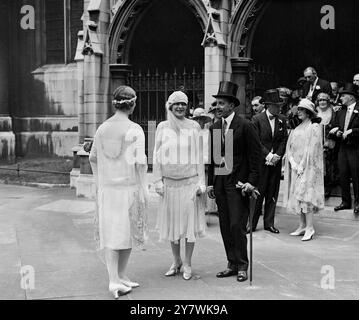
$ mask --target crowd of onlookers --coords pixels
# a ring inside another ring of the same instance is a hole
[[[306,98],[312,101],[315,105],[317,113],[317,118],[312,120],[323,124],[323,140],[325,167],[325,197],[330,197],[334,188],[340,185],[340,175],[338,165],[338,158],[340,145],[330,132],[334,127],[338,119],[339,111],[346,107],[340,98],[342,92],[346,89],[344,85],[340,86],[338,82],[329,82],[319,78],[315,69],[309,66],[304,72],[304,76],[299,78],[297,82],[297,86],[293,89],[282,87],[278,88],[279,94],[283,102],[281,109],[281,113],[286,116],[288,131],[296,128],[300,122],[297,113],[297,107],[301,99]],[[252,114],[255,115],[265,111],[265,105],[261,102],[262,96],[256,96],[251,100],[252,110]],[[358,90],[359,82],[359,73],[353,76],[353,93]],[[347,172],[350,171],[349,175],[351,180],[355,179],[356,170],[342,170]],[[345,207],[351,207],[351,204],[345,202]],[[357,191],[354,183],[354,191]],[[346,83],[346,87],[351,86]],[[359,164],[359,154],[357,160]],[[356,94],[359,95],[359,90]]]
[[[337,210],[352,208],[349,183],[353,182],[353,187],[355,195],[355,213],[359,214],[359,154],[356,149],[357,128],[348,129],[349,121],[351,126],[353,125],[353,120],[358,112],[355,107],[355,103],[359,97],[359,73],[354,75],[352,82],[341,85],[337,82],[330,82],[319,77],[316,71],[313,67],[308,67],[303,71],[303,76],[298,79],[295,87],[291,89],[284,87],[277,88],[281,101],[280,114],[285,116],[287,128],[289,133],[297,127],[301,122],[298,116],[298,106],[301,100],[306,99],[310,100],[315,106],[316,115],[310,120],[322,125],[322,140],[324,163],[324,175],[325,195],[326,199],[332,195],[337,186],[341,186],[343,203],[334,209]],[[191,119],[198,120],[202,127],[207,126],[219,120],[222,117],[217,116],[217,111],[216,102],[213,103],[209,111],[213,116],[211,121],[205,115],[204,109],[198,108]],[[262,96],[256,96],[251,100],[252,111],[251,116],[245,116],[251,120],[258,114],[266,112],[268,106],[264,102]],[[341,120],[345,122],[342,118],[349,106],[348,103],[351,103],[350,113],[347,117],[347,123],[342,123],[342,130],[338,130],[343,136],[336,135],[338,132],[333,134],[332,130],[339,127]],[[240,117],[240,109],[236,107],[235,111]],[[340,153],[341,146],[344,147]]]

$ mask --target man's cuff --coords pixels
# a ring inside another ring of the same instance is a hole
[[[270,152],[265,159],[267,162],[271,162],[273,158],[274,155]]]

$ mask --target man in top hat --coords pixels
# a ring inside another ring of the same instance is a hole
[[[309,67],[304,70],[304,78],[308,81],[304,84],[303,89],[303,93],[304,97],[310,100],[311,100],[314,104],[317,98],[317,97],[320,92],[324,92],[330,95],[332,94],[332,90],[329,82],[325,80],[319,78],[316,71],[313,67]]]
[[[286,125],[286,117],[280,113],[283,101],[279,89],[272,89],[265,92],[262,102],[266,105],[266,112],[258,115],[253,118],[253,122],[259,136],[262,148],[261,171],[260,170],[259,189],[260,195],[257,201],[254,215],[252,229],[256,230],[257,224],[262,211],[262,204],[265,199],[264,218],[264,229],[273,233],[279,233],[279,230],[274,227],[274,222],[275,210],[279,191],[282,163],[282,159],[285,153],[286,146],[288,135]]]
[[[274,227],[275,212],[279,191],[281,175],[282,161],[285,152],[288,135],[286,125],[286,117],[280,114],[282,101],[278,89],[273,89],[265,92],[262,102],[266,105],[266,112],[255,116],[252,120],[256,128],[261,144],[262,150],[260,178],[258,187],[260,194],[257,200],[253,219],[252,230],[256,230],[258,221],[261,214],[263,201],[265,200],[264,213],[264,229],[276,234],[280,231]]]
[[[347,83],[339,92],[340,96],[340,100],[343,106],[342,109],[337,112],[334,122],[334,128],[330,131],[329,136],[340,142],[338,160],[342,198],[342,203],[333,210],[337,211],[347,209],[351,209],[352,203],[350,188],[350,178],[353,182],[354,192],[354,213],[357,217],[359,214],[359,132],[359,103],[357,102],[359,97],[358,93],[359,87],[351,83]]]
[[[247,281],[248,264],[246,226],[249,215],[249,197],[244,194],[254,192],[259,178],[259,164],[261,157],[261,147],[259,138],[253,124],[248,120],[235,115],[234,108],[240,104],[237,95],[238,86],[234,83],[225,81],[220,83],[219,93],[215,96],[221,120],[214,123],[210,128],[211,144],[211,159],[208,174],[208,193],[211,198],[216,198],[219,214],[221,232],[228,262],[227,268],[217,274],[218,279],[236,275],[239,282]],[[220,142],[221,148],[215,146]],[[236,188],[240,185],[241,189]]]

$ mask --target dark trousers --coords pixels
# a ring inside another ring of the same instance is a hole
[[[339,170],[340,174],[340,181],[342,197],[342,202],[347,205],[351,206],[352,202],[350,190],[350,179],[352,179],[353,185],[355,202],[355,206],[359,206],[359,149],[352,148],[347,146],[341,146],[338,157]]]
[[[258,191],[261,193],[257,200],[254,214],[252,226],[254,230],[257,226],[259,218],[262,212],[263,201],[265,201],[264,210],[264,228],[274,227],[275,210],[279,193],[281,174],[281,168],[282,166],[280,161],[275,167],[263,165],[261,168],[260,181],[259,180]]]
[[[238,268],[239,271],[247,271],[248,267],[247,242],[246,225],[249,215],[249,203],[248,198],[243,197],[240,190],[236,189],[235,185],[230,181],[228,176],[217,176],[214,184],[214,188],[219,214],[220,229],[228,261],[228,265],[231,269]]]

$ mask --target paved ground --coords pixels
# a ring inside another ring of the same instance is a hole
[[[234,278],[218,279],[214,275],[225,267],[225,257],[216,216],[209,218],[208,236],[198,242],[193,259],[194,279],[187,282],[180,277],[168,278],[162,276],[171,264],[171,256],[169,244],[157,242],[157,234],[153,229],[155,221],[157,197],[153,196],[150,209],[150,241],[146,251],[134,251],[129,264],[129,276],[141,283],[141,287],[122,299],[138,300],[145,299],[304,299],[359,299],[359,221],[350,218],[352,213],[348,212],[348,219],[337,219],[328,213],[315,219],[317,233],[316,240],[304,243],[300,241],[300,237],[291,237],[287,235],[297,227],[297,217],[285,214],[285,210],[280,209],[276,219],[281,234],[273,235],[262,230],[257,231],[254,235],[254,282],[251,288],[249,282],[239,283]],[[93,202],[83,199],[76,199],[73,191],[66,189],[40,189],[7,185],[0,185],[0,299],[113,299],[107,292],[107,275],[102,256],[95,251],[92,236],[92,224]],[[23,285],[34,285],[34,290],[22,290]],[[35,281],[31,283],[31,267],[35,273]],[[20,269],[26,275],[21,278]]]

